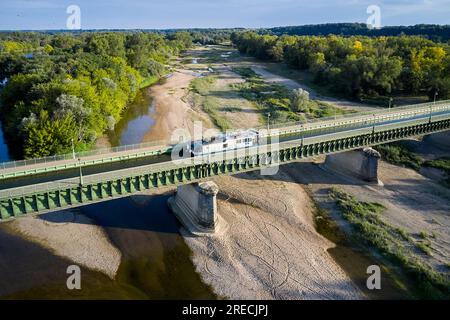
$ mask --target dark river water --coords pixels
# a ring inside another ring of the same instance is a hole
[[[155,121],[152,116],[155,111],[155,107],[153,103],[153,100],[148,90],[143,89],[138,95],[133,103],[128,107],[121,120],[116,125],[113,131],[110,131],[108,135],[111,146],[117,146],[135,144],[141,143],[145,135],[153,125]]]
[[[122,260],[115,281],[98,272],[82,267],[82,290],[67,290],[66,285],[66,268],[71,262],[56,256],[13,235],[0,234],[0,242],[2,237],[9,237],[3,243],[16,243],[16,249],[9,253],[14,257],[19,254],[26,255],[15,259],[30,259],[34,254],[39,258],[40,268],[33,269],[33,279],[27,283],[37,283],[24,289],[8,292],[3,298],[15,299],[19,298],[32,299],[40,298],[57,299],[69,299],[73,298],[92,299],[215,299],[216,297],[207,285],[203,284],[190,259],[191,252],[179,233],[179,223],[166,206],[170,193],[157,195],[141,194],[94,204],[71,210],[88,216],[104,229],[110,240],[122,252]],[[116,124],[114,131],[109,134],[110,143],[114,146],[139,143],[154,123],[152,116],[154,109],[148,90],[143,90],[127,110],[120,122]],[[24,275],[31,272],[22,264],[15,274],[19,283]],[[0,147],[2,159],[8,160],[8,152],[0,134]],[[15,279],[6,279],[3,283],[9,283]],[[46,213],[39,218],[46,219]],[[2,280],[0,275],[0,285]]]
[[[4,139],[4,136],[1,124],[0,122],[0,163],[2,162],[6,162],[10,160],[10,156],[9,152],[8,147]]]

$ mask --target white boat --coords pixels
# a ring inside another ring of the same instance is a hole
[[[195,141],[191,143],[190,150],[192,156],[196,156],[208,154],[213,154],[232,150],[236,149],[247,148],[258,144],[258,131],[251,129],[249,130],[223,134],[199,141]]]

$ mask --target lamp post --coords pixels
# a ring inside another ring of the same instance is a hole
[[[79,177],[80,178],[79,180],[79,184],[81,188],[83,185],[83,177],[82,173],[81,160],[82,159],[78,158],[79,170],[79,175],[80,173]]]
[[[269,136],[270,128],[270,114],[271,116],[270,112],[267,112],[267,128],[268,134]]]
[[[434,96],[433,107],[436,103],[436,99],[438,95],[438,90],[436,90]],[[432,105],[430,105],[430,115],[429,120],[431,123],[432,113]]]
[[[392,103],[393,102],[393,98],[391,97],[390,96],[389,102],[389,106],[388,110],[390,113],[391,109]]]

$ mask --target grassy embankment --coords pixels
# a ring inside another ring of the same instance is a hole
[[[280,123],[291,121],[302,121],[308,119],[324,117],[329,117],[342,114],[348,112],[333,106],[327,103],[314,100],[309,100],[306,106],[302,112],[294,112],[291,107],[291,97],[292,91],[283,86],[267,83],[257,74],[251,68],[243,67],[236,67],[232,70],[243,77],[246,81],[242,83],[232,85],[232,87],[238,90],[242,97],[254,103],[257,108],[263,112],[264,121],[266,121],[264,113],[270,112],[271,116],[271,122]]]
[[[157,83],[160,79],[158,76],[150,76],[146,78],[140,83],[139,89],[143,89],[147,87],[151,86]]]
[[[193,96],[192,100],[195,107],[199,107],[206,113],[209,115],[213,122],[221,131],[225,131],[231,128],[231,125],[228,120],[219,113],[220,104],[218,99],[210,94],[211,90],[213,89],[217,79],[215,75],[211,75],[204,77],[195,79],[191,81],[190,86],[190,91],[192,92]]]
[[[424,253],[431,255],[431,243],[429,238],[435,235],[429,235],[423,232],[420,235],[421,240],[416,240],[407,232],[403,229],[392,226],[383,219],[382,214],[384,209],[383,205],[376,203],[359,202],[356,198],[340,190],[333,188],[330,192],[330,196],[336,201],[340,209],[345,220],[350,223],[352,230],[352,238],[360,245],[368,247],[374,250],[395,265],[401,268],[403,274],[410,278],[415,288],[413,295],[418,298],[439,299],[449,299],[450,295],[450,282],[447,275],[443,273],[435,271],[431,266],[419,258],[419,255]]]
[[[401,142],[393,142],[393,143],[377,146],[374,148],[379,151],[384,159],[390,163],[407,167],[411,168],[418,171],[423,167],[428,167],[435,168],[441,170],[446,173],[447,177],[444,183],[446,186],[450,187],[450,157],[445,157],[433,160],[426,161],[412,151],[405,143]]]

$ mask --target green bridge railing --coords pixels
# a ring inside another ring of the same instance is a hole
[[[389,142],[411,137],[438,132],[450,129],[450,113],[426,117],[379,125],[368,126],[341,132],[337,132],[287,141],[276,145],[257,146],[252,148],[230,151],[222,154],[210,155],[168,162],[158,163],[140,167],[86,176],[82,185],[77,178],[0,191],[0,221],[14,218],[22,215],[77,206],[159,188],[163,186],[174,186],[180,184],[190,183],[223,174],[233,174],[296,161],[319,155],[346,151]]]
[[[80,166],[84,167],[139,158],[154,156],[158,156],[171,151],[172,147],[169,141],[160,141],[100,149],[72,154],[57,155],[49,157],[0,163],[0,180],[17,177],[76,168]],[[332,128],[346,128],[359,125],[364,122],[376,124],[384,121],[405,119],[413,116],[450,111],[450,100],[446,100],[435,103],[427,103],[393,108],[389,110],[385,109],[340,115],[336,117],[315,119],[305,121],[276,124],[271,125],[272,130],[277,128],[279,135],[289,135],[306,133],[310,131],[320,132]],[[255,128],[260,132],[263,137],[271,134],[266,127]]]

